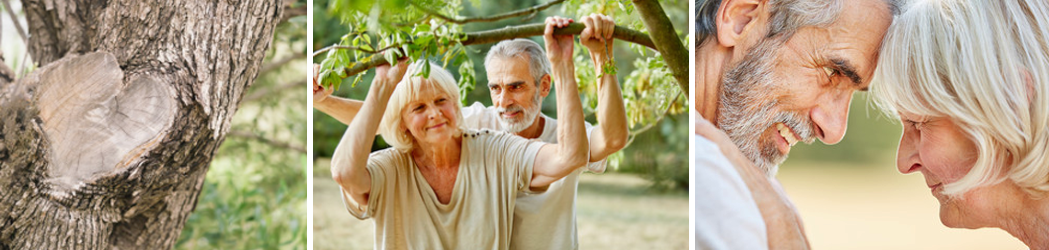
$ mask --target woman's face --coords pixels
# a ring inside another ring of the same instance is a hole
[[[458,131],[457,110],[457,106],[454,100],[447,94],[440,91],[434,86],[429,83],[424,83],[424,85],[417,94],[415,100],[408,103],[401,113],[404,124],[409,132],[419,143],[432,144],[438,144],[454,138]]]
[[[900,116],[903,126],[903,130],[897,154],[897,167],[900,172],[906,174],[916,172],[921,172],[930,191],[940,204],[940,219],[945,226],[954,227],[976,228],[995,225],[996,197],[1005,191],[1002,184],[975,188],[959,195],[949,196],[942,194],[944,184],[955,182],[965,176],[973,166],[977,158],[977,146],[956,123],[948,118],[924,117],[901,112]]]

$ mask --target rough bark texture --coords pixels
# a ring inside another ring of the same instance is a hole
[[[22,0],[30,29],[29,52],[43,67],[14,83],[0,85],[0,249],[167,249],[174,245],[188,216],[195,207],[209,163],[229,129],[230,120],[247,88],[256,77],[284,8],[280,1],[258,0],[176,1],[105,0],[87,1],[44,0]]]
[[[633,0],[633,3],[639,13],[644,24],[650,33],[657,49],[663,57],[672,74],[677,81],[679,86],[686,96],[690,96],[689,87],[688,51],[684,46],[678,37],[672,24],[658,1],[654,0]]]

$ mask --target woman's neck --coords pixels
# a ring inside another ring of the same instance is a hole
[[[1033,250],[1049,250],[1049,197],[1038,199],[1027,199],[1021,204],[1020,208],[1001,228],[1019,239]]]
[[[435,143],[418,142],[419,147],[411,152],[418,165],[422,165],[427,167],[440,168],[448,168],[456,166],[459,164],[461,148],[462,138],[461,134],[447,140]]]

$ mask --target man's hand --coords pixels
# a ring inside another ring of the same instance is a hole
[[[546,25],[544,33],[544,39],[548,58],[552,64],[556,64],[564,62],[566,60],[571,61],[574,47],[573,36],[571,35],[554,35],[553,33],[555,28],[562,28],[567,26],[573,22],[573,19],[554,16],[552,17],[548,17],[545,22]]]
[[[580,20],[584,23],[585,28],[580,35],[581,44],[585,46],[590,52],[592,60],[595,60],[595,63],[602,63],[608,58],[612,56],[611,54],[615,24],[612,18],[604,15],[595,13],[584,17]]]
[[[313,64],[313,71],[311,75],[311,79],[313,92],[313,96],[312,100],[315,106],[327,99],[333,92],[333,88],[326,88],[322,86],[318,83],[319,77],[320,65],[316,64]]]

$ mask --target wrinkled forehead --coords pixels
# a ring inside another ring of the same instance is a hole
[[[534,82],[534,78],[531,74],[527,54],[521,54],[513,57],[493,57],[487,66],[486,70],[489,84],[493,84],[504,85],[516,82],[522,81],[526,83],[530,83]]]
[[[892,16],[888,4],[880,0],[845,0],[841,12],[836,21],[824,28],[815,28],[813,32],[807,34],[812,35],[819,48],[818,55],[824,59],[847,64],[855,70],[856,76],[863,80],[863,84],[869,82],[875,68],[883,38],[892,20]]]

